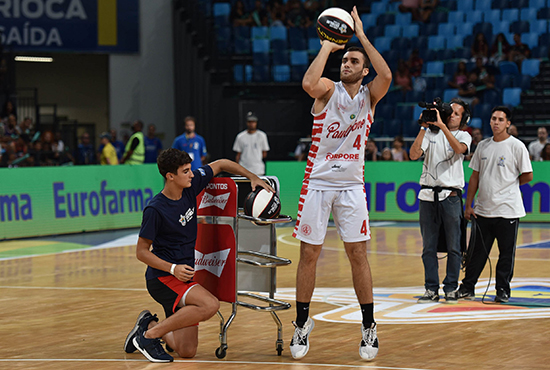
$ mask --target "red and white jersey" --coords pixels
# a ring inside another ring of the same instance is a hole
[[[312,142],[307,161],[304,180],[304,188],[324,190],[364,188],[364,157],[365,147],[373,120],[369,88],[365,85],[361,86],[357,95],[352,100],[341,81],[335,84],[335,90],[328,103],[321,113],[316,114],[312,112],[314,119],[312,133]]]

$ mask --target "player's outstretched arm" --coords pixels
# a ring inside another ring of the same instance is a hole
[[[371,103],[373,107],[377,104],[377,102],[385,96],[390,86],[392,79],[392,74],[390,69],[385,60],[368,39],[365,34],[363,28],[363,24],[360,18],[356,7],[354,7],[350,15],[353,17],[355,25],[354,27],[356,35],[366,52],[375,71],[376,71],[377,75],[368,85],[371,97]]]
[[[316,57],[307,70],[303,78],[302,85],[303,88],[311,97],[316,99],[321,98],[334,89],[334,82],[326,78],[322,78],[322,74],[326,65],[328,58],[332,52],[343,49],[345,45],[340,45],[324,40],[321,43],[321,49]]]
[[[256,175],[246,169],[242,166],[237,163],[227,159],[221,159],[208,164],[212,169],[215,176],[222,172],[228,172],[236,175],[243,176],[247,178],[251,181],[251,188],[254,189],[259,186],[271,192],[275,192],[271,186],[261,179]]]

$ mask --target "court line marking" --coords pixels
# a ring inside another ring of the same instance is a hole
[[[334,367],[374,369],[403,370],[430,370],[426,368],[413,368],[393,367],[369,365],[357,365],[335,364],[306,363],[290,362],[271,362],[249,361],[242,361],[220,360],[216,361],[212,360],[174,360],[173,363],[204,363],[225,365],[229,364],[242,365],[266,365],[289,366],[303,366]],[[15,359],[0,359],[0,362],[149,362],[145,359],[141,360],[135,359],[24,359],[19,358]]]

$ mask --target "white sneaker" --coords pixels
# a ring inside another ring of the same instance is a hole
[[[294,359],[300,359],[304,357],[308,353],[309,349],[309,344],[308,337],[310,333],[314,327],[314,321],[308,317],[308,319],[303,327],[303,328],[298,327],[294,321],[293,324],[295,326],[295,330],[290,346],[291,354]]]
[[[362,333],[362,339],[360,345],[359,353],[362,359],[369,361],[373,360],[376,356],[378,352],[379,345],[377,335],[376,323],[373,323],[370,328],[366,328],[362,325],[361,329]]]

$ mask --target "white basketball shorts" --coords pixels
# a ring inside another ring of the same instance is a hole
[[[326,234],[330,213],[332,212],[334,221],[341,239],[345,242],[362,242],[370,239],[370,231],[366,195],[364,189],[344,190],[317,190],[307,189],[305,193],[300,198],[298,214],[296,224],[293,235],[297,239],[313,245],[319,245],[323,244]]]

